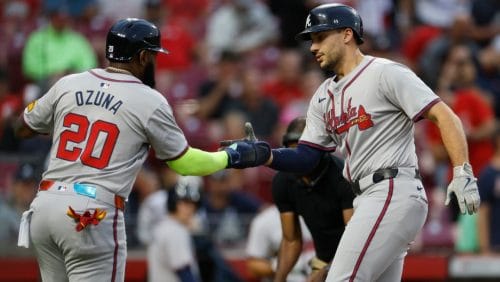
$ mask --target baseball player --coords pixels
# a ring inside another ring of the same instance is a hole
[[[278,172],[273,179],[272,188],[273,200],[279,209],[283,236],[278,257],[278,264],[274,281],[288,281],[287,276],[297,259],[302,247],[301,234],[302,230],[298,220],[300,215],[309,229],[313,238],[316,255],[310,262],[311,270],[311,279],[325,276],[327,272],[343,233],[345,226],[352,216],[353,212],[352,202],[355,196],[349,184],[342,176],[342,161],[329,153],[325,152],[316,166],[312,171],[304,175],[282,172]],[[306,124],[306,118],[299,117],[291,121],[283,138],[283,146],[289,148],[295,148]]]
[[[124,19],[116,22],[109,30],[106,42],[106,57],[110,63],[109,67],[66,76],[57,81],[45,95],[28,105],[16,130],[19,137],[28,137],[35,133],[52,134],[52,145],[48,166],[39,185],[39,190],[28,211],[24,212],[21,222],[18,245],[28,247],[32,241],[43,281],[123,281],[126,258],[126,243],[123,211],[137,174],[152,147],[158,159],[163,160],[176,172],[182,175],[206,175],[225,168],[238,168],[265,162],[270,155],[270,148],[265,142],[243,141],[217,152],[206,152],[189,146],[183,133],[176,123],[170,106],[165,98],[154,89],[154,78],[155,60],[158,53],[168,53],[160,44],[160,30],[150,22],[140,19]]]
[[[467,145],[461,122],[454,112],[407,67],[393,61],[362,54],[358,46],[363,43],[362,20],[356,10],[349,6],[338,4],[323,4],[311,10],[306,21],[305,30],[297,35],[297,39],[311,41],[310,50],[322,69],[335,72],[334,76],[326,79],[311,98],[307,113],[306,126],[297,148],[273,149],[268,165],[274,169],[302,173],[311,169],[320,161],[323,152],[339,150],[345,157],[343,176],[350,182],[356,197],[353,203],[354,213],[343,234],[326,281],[400,281],[407,249],[425,222],[428,208],[426,196],[419,173],[414,141],[414,123],[423,118],[431,120],[439,128],[444,144],[454,168],[453,178],[448,187],[446,205],[449,201],[451,193],[456,195],[461,212],[471,214],[477,212],[480,202],[476,181],[469,163]],[[233,144],[247,144],[246,140]]]
[[[281,242],[283,237],[280,222],[280,212],[276,205],[271,205],[260,212],[252,219],[249,230],[246,246],[246,252],[247,258],[246,263],[248,271],[261,282],[267,282],[272,281],[275,276]],[[299,218],[301,241],[303,244],[300,248],[296,261],[286,278],[286,282],[302,282],[306,281],[309,271],[308,263],[315,254],[313,244],[312,237],[302,218]]]
[[[168,191],[166,206],[169,214],[154,228],[152,240],[148,246],[148,281],[153,282],[169,281],[174,282],[189,282],[200,281],[198,273],[198,266],[195,256],[195,252],[190,231],[193,225],[194,218],[201,199],[201,190],[195,181],[188,179],[195,176],[185,176],[180,178],[176,186]]]

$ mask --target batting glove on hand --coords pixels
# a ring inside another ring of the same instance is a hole
[[[227,168],[245,168],[258,166],[264,164],[269,160],[271,153],[271,149],[268,143],[262,141],[258,141],[254,133],[253,128],[250,122],[245,122],[245,131],[246,135],[244,139],[232,140],[225,140],[220,142],[221,146],[229,146],[222,149],[227,152],[229,157]]]
[[[223,146],[228,146],[236,142],[243,141],[258,141],[254,133],[252,125],[250,122],[246,122],[245,125],[245,131],[246,135],[245,138],[241,139],[231,140],[226,140],[220,141],[220,145]]]
[[[451,193],[454,193],[458,201],[459,207],[462,214],[469,213],[467,214],[472,214],[477,212],[479,208],[480,202],[480,198],[477,183],[477,179],[473,176],[472,168],[469,163],[465,163],[461,166],[454,167],[453,172],[453,178],[447,189],[447,195],[445,205],[449,205]]]
[[[228,147],[224,148],[228,155],[229,155],[227,168],[245,168],[259,166],[265,164],[269,159],[271,154],[271,150],[270,146],[267,142],[261,141],[236,141]]]

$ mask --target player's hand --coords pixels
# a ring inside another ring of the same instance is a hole
[[[252,125],[250,122],[246,122],[245,125],[245,134],[246,134],[245,138],[241,139],[231,140],[226,140],[220,141],[220,145],[226,147],[224,146],[229,146],[234,143],[236,142],[243,141],[251,141],[253,142],[258,141],[254,133]]]
[[[472,214],[477,212],[479,208],[480,202],[480,198],[477,185],[477,180],[474,176],[472,171],[472,167],[468,163],[464,163],[462,166],[458,166],[453,168],[453,178],[447,189],[447,195],[445,205],[449,205],[451,193],[454,193],[457,199],[460,210],[462,214],[469,213],[467,214]]]
[[[271,154],[271,150],[270,146],[267,142],[261,141],[250,141],[244,140],[242,141],[235,141],[229,146],[223,149],[228,155],[228,163],[227,168],[245,168],[259,166],[265,164],[269,159]]]
[[[312,274],[308,277],[307,282],[324,282],[326,279],[329,269],[330,268],[325,267],[321,269]]]
[[[271,153],[270,145],[266,142],[258,141],[254,133],[252,125],[250,122],[245,122],[245,130],[246,136],[242,139],[220,141],[220,145],[224,147],[223,150],[227,152],[229,157],[227,168],[245,168],[259,166],[265,164],[270,159]]]

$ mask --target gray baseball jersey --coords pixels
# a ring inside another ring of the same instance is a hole
[[[158,159],[165,160],[176,158],[187,149],[187,142],[181,130],[174,119],[171,108],[166,99],[158,92],[143,84],[139,79],[127,74],[111,73],[101,69],[94,69],[87,72],[67,76],[60,80],[42,97],[36,103],[25,110],[24,119],[29,127],[40,133],[52,133],[53,144],[47,170],[42,177],[70,183],[79,182],[97,185],[126,198],[130,193],[136,176],[147,156],[150,144],[154,150]]]
[[[325,80],[311,99],[308,110],[306,127],[300,141],[320,148],[332,151],[338,148],[345,157],[344,177],[349,180],[354,180],[367,175],[380,168],[391,167],[418,167],[414,141],[414,122],[418,120],[423,112],[439,100],[438,96],[433,93],[414,73],[405,66],[386,59],[365,56],[363,60],[354,70],[337,82],[332,78]]]
[[[312,98],[308,110],[305,130],[299,142],[326,150],[340,150],[345,157],[344,177],[352,182],[358,181],[362,193],[354,199],[354,215],[347,225],[334,258],[326,282],[351,281],[401,281],[404,257],[410,244],[423,225],[427,214],[427,198],[422,183],[417,174],[418,163],[414,141],[414,123],[421,118],[423,113],[440,100],[411,70],[404,66],[386,59],[365,56],[361,63],[352,71],[336,82],[333,78],[327,79],[318,89]],[[397,177],[374,180],[373,172],[386,168],[397,168]]]
[[[168,215],[154,230],[153,239],[148,248],[148,280],[151,282],[169,281],[173,282],[180,281],[176,273],[176,271],[186,266],[190,266],[190,268],[197,277],[198,270],[197,263],[194,254],[194,249],[192,243],[191,236],[188,229],[183,225]]]
[[[108,72],[102,69],[94,69],[87,72],[67,76],[61,79],[42,97],[28,106],[24,113],[25,123],[32,129],[40,133],[52,134],[52,145],[48,167],[44,173],[39,192],[31,205],[30,210],[24,213],[20,231],[19,246],[28,246],[29,241],[33,242],[43,281],[124,281],[126,254],[126,236],[122,201],[117,200],[116,195],[128,198],[136,177],[147,156],[150,147],[154,148],[157,159],[168,160],[179,156],[187,149],[188,144],[181,130],[176,123],[170,106],[162,95],[144,84],[132,75]],[[97,210],[100,214],[97,220]]]

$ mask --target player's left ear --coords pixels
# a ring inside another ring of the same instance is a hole
[[[139,62],[141,66],[146,66],[150,60],[150,55],[148,51],[146,50],[141,50],[139,54]]]
[[[353,32],[354,31],[350,28],[346,28],[344,31],[344,43],[347,43],[352,40],[355,40]]]

